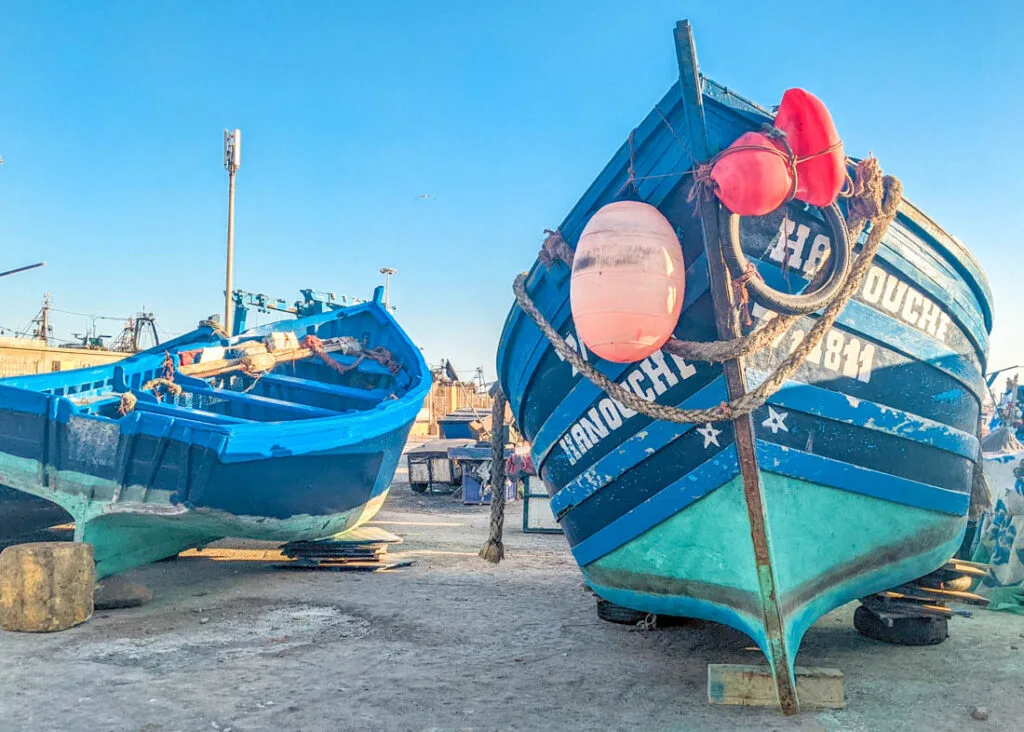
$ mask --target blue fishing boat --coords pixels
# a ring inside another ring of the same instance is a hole
[[[607,394],[557,350],[519,298],[506,319],[497,355],[499,381],[551,497],[551,504],[589,586],[606,602],[643,613],[702,618],[727,624],[748,634],[767,656],[784,712],[798,710],[793,667],[801,639],[819,617],[842,604],[900,586],[943,567],[961,545],[979,456],[978,430],[993,301],[983,273],[966,248],[919,209],[903,199],[856,291],[816,347],[766,402],[739,418],[690,424],[652,418]],[[677,231],[686,264],[685,297],[674,336],[682,342],[728,340],[771,323],[772,313],[753,296],[750,323],[744,323],[738,289],[730,288],[725,251],[737,240],[767,288],[784,297],[806,294],[826,251],[838,252],[844,231],[830,214],[794,201],[768,216],[738,220],[707,197],[691,196],[692,172],[743,134],[772,123],[773,114],[699,73],[689,23],[681,22],[675,32],[680,77],[624,143],[558,228],[556,241],[574,249],[587,222],[599,208],[627,196],[656,206]],[[577,355],[577,361],[654,405],[707,410],[745,396],[783,363],[822,315],[813,310],[797,318],[792,328],[758,352],[716,364],[684,358],[664,348],[636,364],[604,362],[580,343],[570,310],[570,267],[547,247],[517,287]],[[851,255],[869,245],[868,231],[850,242]]]
[[[432,377],[420,353],[381,303],[382,287],[371,301],[347,306],[321,303],[307,314],[229,336],[210,320],[189,334],[107,366],[0,380],[0,484],[62,506],[75,521],[75,538],[93,546],[100,578],[225,537],[286,541],[322,539],[352,530],[374,517],[384,501],[409,432],[429,390]]]

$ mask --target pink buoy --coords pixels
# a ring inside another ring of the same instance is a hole
[[[774,125],[786,134],[786,139],[796,157],[806,159],[797,163],[797,188],[795,194],[797,199],[818,207],[825,207],[835,202],[844,184],[846,176],[845,156],[840,137],[826,106],[820,99],[803,89],[793,88],[784,93]]]
[[[685,267],[681,246],[672,225],[654,206],[637,201],[622,201],[605,205],[590,219],[580,237],[573,260],[570,295],[571,310],[577,334],[590,351],[608,361],[626,363],[642,360],[659,349],[671,336],[680,315],[685,288]]]
[[[784,203],[792,191],[793,180],[790,166],[783,151],[764,134],[756,132],[747,132],[741,136],[719,155],[710,173],[716,196],[731,212],[744,216],[759,216],[772,212]]]

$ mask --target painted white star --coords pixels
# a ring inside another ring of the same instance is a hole
[[[766,420],[762,422],[762,426],[770,428],[773,434],[777,434],[780,429],[785,432],[789,431],[783,420],[788,416],[788,412],[777,412],[769,405],[769,416]]]
[[[713,444],[718,447],[720,447],[717,436],[721,434],[721,430],[717,430],[710,422],[702,428],[697,429],[697,432],[703,436],[704,440],[703,448],[706,448]]]

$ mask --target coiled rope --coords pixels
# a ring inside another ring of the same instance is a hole
[[[861,284],[902,199],[902,185],[896,177],[882,175],[876,159],[872,157],[857,163],[847,221],[851,241],[856,241],[866,223],[871,225],[868,239],[844,281],[806,336],[793,351],[761,384],[740,397],[715,407],[703,409],[684,409],[649,401],[607,378],[589,363],[561,337],[535,306],[526,291],[527,272],[516,277],[513,287],[517,302],[538,327],[559,354],[589,380],[623,405],[654,419],[680,423],[708,423],[734,419],[748,414],[759,408],[791,377],[807,356],[817,347]],[[707,342],[670,340],[663,350],[687,359],[715,363],[749,355],[768,346],[789,331],[799,316],[777,316],[747,336],[729,340]],[[552,260],[569,248],[555,243],[546,247],[540,258]]]

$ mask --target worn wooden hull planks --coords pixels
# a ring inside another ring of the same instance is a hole
[[[226,340],[206,327],[113,365],[68,372],[0,380],[0,482],[26,495],[43,498],[65,509],[76,523],[76,539],[94,545],[98,576],[105,576],[225,537],[289,541],[326,538],[355,528],[372,518],[383,503],[409,431],[430,388],[431,376],[420,352],[377,300],[258,328]],[[325,339],[351,337],[366,349],[385,348],[397,366],[351,355],[331,354],[335,369],[316,356],[278,365],[266,374],[231,373],[199,379],[181,374],[182,354],[220,353],[243,342],[265,342],[271,334],[286,332]],[[144,385],[165,372],[167,353],[174,363],[174,381],[185,390],[157,400]],[[124,416],[119,411],[122,394],[130,392],[138,401]]]
[[[912,204],[904,201],[863,284],[822,343],[778,393],[746,420],[702,425],[654,421],[615,402],[563,361],[520,307],[513,306],[502,333],[497,360],[499,379],[551,497],[551,506],[590,585],[605,599],[639,611],[704,618],[729,624],[751,635],[776,669],[780,704],[788,711],[796,710],[794,660],[804,633],[821,615],[848,601],[906,582],[934,570],[957,551],[964,531],[978,446],[977,429],[991,321],[991,295],[982,272],[966,249]],[[709,274],[708,215],[688,201],[689,177],[678,175],[772,118],[766,111],[698,74],[686,24],[677,28],[681,78],[635,130],[631,147],[638,194],[665,214],[678,231],[687,264],[686,300],[674,335],[685,340],[712,340],[723,336],[715,321],[723,306]],[[651,401],[693,408],[712,407],[755,385],[789,354],[817,317],[809,316],[777,344],[733,366],[688,362],[660,351],[635,365],[603,362],[578,343],[569,310],[569,267],[534,263],[526,289],[546,319],[602,373]],[[799,293],[828,248],[828,232],[816,210],[794,203],[771,217],[743,221],[743,249],[769,285]],[[615,200],[629,180],[631,145],[624,144],[563,222],[559,230],[572,247],[590,216],[601,206]],[[754,306],[748,331],[769,314]]]

